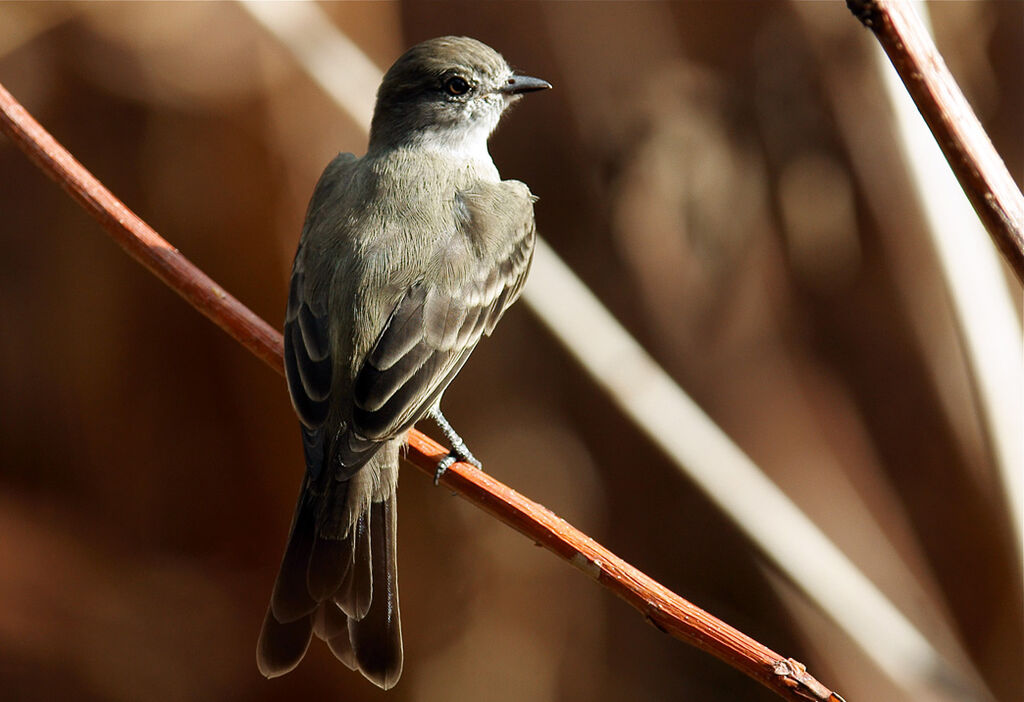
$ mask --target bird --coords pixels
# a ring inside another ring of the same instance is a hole
[[[486,145],[506,109],[526,93],[552,88],[547,81],[514,72],[499,52],[470,37],[445,36],[424,41],[407,50],[385,74],[377,93],[366,155],[339,154],[326,166],[311,196],[293,265],[285,317],[284,345],[287,386],[301,429],[306,467],[285,550],[257,644],[257,665],[263,675],[276,678],[296,668],[315,634],[341,662],[385,690],[397,684],[404,662],[397,580],[396,545],[396,491],[400,450],[412,425],[427,415],[435,420],[453,448],[439,464],[435,481],[456,459],[481,466],[440,410],[441,396],[483,336],[490,335],[505,311],[519,296],[531,264],[536,236],[533,194],[523,182],[501,179]]]

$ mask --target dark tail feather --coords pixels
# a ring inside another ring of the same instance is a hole
[[[296,667],[304,656],[310,642],[313,630],[313,614],[287,623],[281,623],[275,617],[272,610],[268,608],[258,642],[257,659],[259,671],[266,677],[271,678],[286,674]]]
[[[323,602],[317,613],[314,626],[314,633],[327,644],[333,654],[347,667],[351,670],[355,670],[359,667],[349,639],[348,618],[334,602]]]
[[[307,570],[313,550],[316,531],[315,526],[315,511],[304,483],[293,521],[286,549],[272,593],[270,607],[274,619],[280,623],[293,622],[314,612],[318,603],[310,594],[307,582]]]
[[[396,500],[393,494],[387,501],[372,504],[368,517],[372,544],[370,555],[372,559],[372,596],[369,609],[361,619],[349,618],[348,625],[351,647],[360,670],[365,676],[383,689],[389,689],[396,684],[402,672],[403,658],[397,578],[396,539],[397,523]]]
[[[372,552],[376,545],[371,545],[372,536],[370,524],[374,506],[381,503],[375,503],[368,512],[360,515],[350,534],[353,550],[350,567],[348,567],[340,586],[334,594],[334,601],[348,617],[358,620],[364,618],[369,610],[372,596],[373,572]]]
[[[397,586],[396,540],[397,518],[395,495],[375,504],[354,523],[344,539],[329,538],[340,530],[335,519],[346,512],[348,485],[342,481],[326,494],[313,495],[304,484],[292,525],[288,543],[260,635],[257,654],[258,669],[269,678],[290,672],[303,658],[313,633],[326,642],[334,655],[351,669],[356,669],[381,688],[388,689],[396,684],[404,667]]]
[[[313,548],[314,522],[314,510],[309,502],[305,482],[292,522],[289,539],[260,634],[257,649],[257,661],[260,672],[267,677],[276,677],[292,670],[302,659],[308,647],[313,632],[313,614],[317,608],[317,603],[309,594],[306,584],[306,566]]]
[[[356,561],[353,538],[338,539],[326,537],[321,534],[316,537],[308,564],[307,577],[308,594],[317,602],[322,602],[331,598],[340,590],[352,570],[352,564]]]

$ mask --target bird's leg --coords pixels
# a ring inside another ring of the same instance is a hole
[[[451,465],[458,461],[469,463],[481,469],[482,464],[470,451],[463,440],[440,411],[439,405],[435,405],[428,413],[444,434],[451,446],[449,454],[440,461],[435,472],[434,484],[437,485],[441,477]]]

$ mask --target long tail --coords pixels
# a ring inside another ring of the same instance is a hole
[[[352,517],[349,502],[358,490],[351,482],[333,481],[328,491],[316,495],[305,482],[293,520],[288,542],[258,642],[257,661],[262,675],[275,678],[294,669],[304,656],[313,634],[325,641],[335,656],[351,669],[356,669],[382,689],[394,687],[402,672],[403,658],[397,578],[396,540],[397,526],[396,498],[394,488]]]

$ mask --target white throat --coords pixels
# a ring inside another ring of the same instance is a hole
[[[446,158],[469,166],[479,171],[481,176],[496,181],[500,179],[488,149],[487,140],[496,125],[482,119],[459,129],[432,129],[424,130],[417,142],[418,147],[438,154]]]

